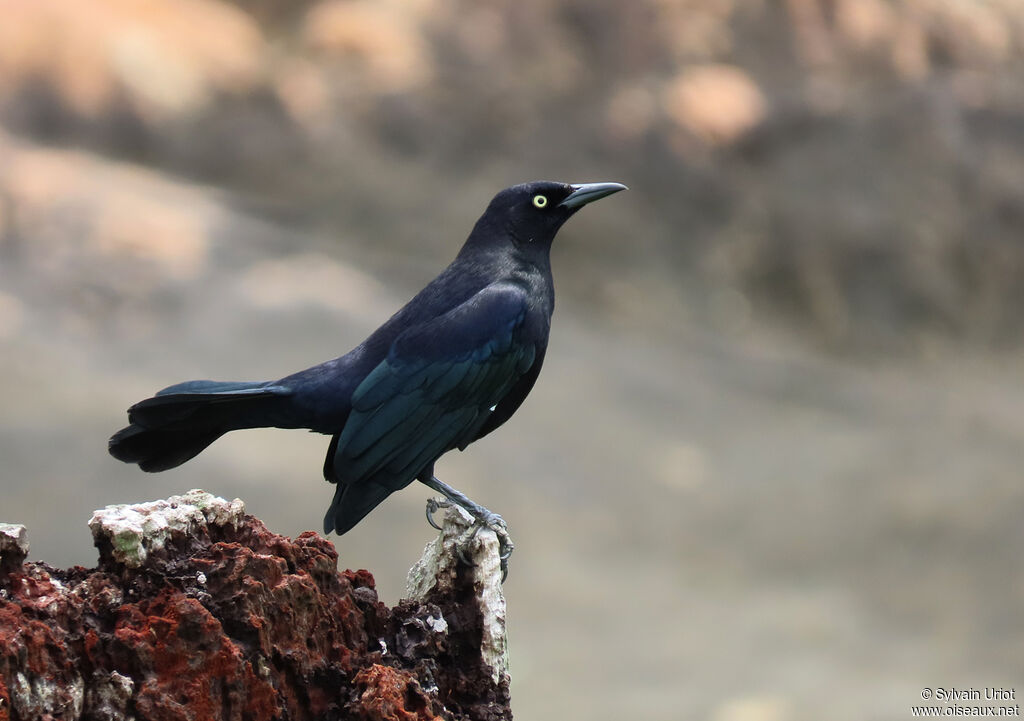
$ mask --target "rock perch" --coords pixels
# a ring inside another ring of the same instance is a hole
[[[492,531],[480,531],[467,548],[471,567],[458,560],[454,544],[467,540],[468,523],[456,508],[448,510],[442,532],[410,573],[410,597],[389,610],[378,599],[369,571],[337,571],[337,553],[331,543],[311,531],[291,539],[271,533],[259,520],[244,513],[244,505],[196,490],[166,500],[97,510],[89,524],[100,556],[98,568],[55,569],[42,562],[25,562],[28,550],[24,527],[0,523],[0,720],[262,721],[272,719],[398,721],[510,719],[509,682],[497,542]]]

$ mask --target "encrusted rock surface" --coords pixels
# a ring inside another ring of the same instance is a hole
[[[98,510],[90,523],[100,555],[98,568],[55,569],[41,562],[25,562],[25,533],[17,527],[0,525],[0,721],[64,719],[162,721],[297,719],[357,719],[369,721],[490,720],[511,718],[504,648],[504,608],[493,533],[481,531],[468,549],[473,568],[449,557],[455,538],[466,536],[465,520],[449,510],[440,541],[427,547],[432,559],[418,563],[416,594],[390,610],[378,601],[373,578],[367,571],[337,571],[337,553],[330,543],[311,531],[292,540],[272,533],[256,518],[244,514],[244,504],[193,491],[164,501]]]
[[[475,635],[479,629],[479,637],[474,636],[465,646],[476,657],[464,661],[482,663],[490,673],[497,688],[507,688],[509,666],[506,627],[506,605],[501,586],[502,574],[497,536],[492,532],[474,531],[473,518],[459,506],[448,506],[442,531],[438,538],[427,545],[421,558],[408,573],[406,593],[408,597],[415,599],[440,598],[448,604],[440,609],[444,614],[434,624],[445,624],[444,618],[454,619],[468,612],[480,615],[469,623],[460,623],[458,633],[469,627]],[[471,590],[476,603],[459,605],[455,603],[463,590]],[[463,555],[471,554],[472,567],[460,562],[460,547]]]
[[[0,523],[0,572],[6,569],[14,569],[19,568],[28,554],[29,547],[27,539],[27,532],[25,526],[13,524]]]

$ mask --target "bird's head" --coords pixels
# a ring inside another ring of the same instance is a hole
[[[548,181],[537,181],[513,186],[501,191],[496,195],[479,221],[473,235],[479,235],[490,238],[501,237],[510,238],[518,247],[548,249],[561,225],[585,205],[614,193],[627,189],[625,185],[610,182],[598,183],[571,184]]]

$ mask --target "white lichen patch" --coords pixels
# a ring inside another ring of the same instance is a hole
[[[0,523],[0,559],[7,555],[16,556],[24,558],[28,554],[29,546],[27,539],[27,531],[25,526],[16,524]]]
[[[442,634],[447,632],[449,627],[447,621],[442,618],[435,618],[431,615],[427,615],[426,622],[427,626],[435,633]]]
[[[424,599],[434,587],[452,586],[459,560],[458,548],[473,565],[470,570],[483,620],[483,633],[480,651],[482,660],[491,669],[493,681],[497,684],[509,673],[508,643],[506,629],[506,604],[502,589],[502,572],[499,555],[499,541],[493,530],[481,527],[473,537],[473,519],[463,508],[454,505],[447,507],[442,530],[437,539],[427,544],[422,556],[410,570],[407,579],[406,592],[407,598]],[[434,631],[447,631],[447,622],[438,618]]]
[[[129,703],[134,689],[135,683],[130,677],[124,676],[115,671],[108,673],[100,671],[95,671],[86,694],[85,703],[85,711],[91,717],[108,721],[133,721],[134,717],[128,713]]]
[[[244,514],[244,504],[239,498],[230,502],[199,489],[194,489],[183,495],[146,503],[111,505],[94,513],[88,524],[98,545],[103,540],[109,541],[116,561],[130,567],[140,567],[150,554],[163,548],[173,533],[191,535],[204,526],[230,526],[237,529]]]
[[[56,681],[50,678],[31,676],[19,671],[15,674],[10,692],[11,704],[17,718],[79,718],[82,714],[85,685],[80,676],[74,675],[69,683]]]

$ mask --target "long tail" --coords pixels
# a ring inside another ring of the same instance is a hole
[[[135,404],[128,410],[130,425],[114,434],[109,441],[109,453],[125,463],[136,463],[143,471],[156,472],[176,467],[193,458],[223,434],[232,430],[273,425],[287,396],[293,394],[289,388],[269,382],[220,382],[203,380],[186,382],[163,389],[153,397]]]

